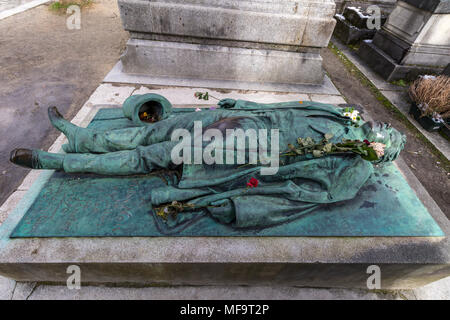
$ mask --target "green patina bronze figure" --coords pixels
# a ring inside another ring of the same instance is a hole
[[[179,179],[166,187],[149,190],[153,207],[162,215],[167,214],[168,223],[177,224],[192,218],[199,212],[207,212],[221,223],[232,224],[236,227],[264,227],[292,220],[312,211],[319,205],[333,203],[353,199],[372,173],[374,164],[396,160],[405,143],[405,136],[387,124],[376,122],[365,122],[346,110],[327,104],[304,101],[264,104],[240,100],[225,99],[218,102],[219,108],[212,110],[173,112],[171,104],[164,97],[153,94],[131,96],[123,105],[124,114],[134,123],[134,127],[104,131],[79,127],[63,119],[55,108],[49,108],[49,117],[52,124],[68,137],[68,144],[62,146],[66,154],[55,154],[39,150],[17,149],[11,152],[11,162],[28,168],[60,170],[71,173],[85,172],[108,175],[124,175],[147,174],[157,170],[179,173]],[[244,136],[244,143],[239,143],[239,132],[249,133],[253,131],[257,134]],[[242,150],[244,156],[238,160]],[[195,152],[201,149],[200,156]]]

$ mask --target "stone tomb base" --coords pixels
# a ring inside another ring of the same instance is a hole
[[[411,81],[415,80],[419,75],[428,74],[438,74],[442,72],[442,68],[436,68],[432,67],[415,65],[416,66],[404,65],[398,64],[394,59],[381,50],[370,40],[363,40],[358,50],[358,54],[365,63],[372,69],[389,82],[397,80],[404,79]]]
[[[121,58],[124,73],[132,75],[173,78],[178,79],[193,79],[235,81],[264,83],[293,84],[319,84],[323,82],[324,72],[322,68],[322,60],[319,49],[311,48],[304,52],[300,52],[263,49],[228,47],[220,45],[202,44],[134,39],[130,39],[127,44],[127,50]]]
[[[340,236],[337,229],[335,235],[311,236],[263,236],[257,232],[251,235],[219,236],[166,236],[162,235],[154,237],[132,236],[125,234],[114,236],[114,228],[120,227],[121,221],[134,218],[126,211],[109,232],[101,237],[80,236],[74,233],[62,237],[24,238],[10,238],[20,222],[31,235],[38,230],[40,223],[24,220],[29,210],[37,200],[53,172],[49,171],[41,173],[38,179],[0,228],[0,274],[21,281],[33,281],[63,283],[67,280],[67,266],[76,264],[82,269],[82,283],[99,283],[165,285],[278,285],[320,287],[366,288],[368,265],[380,266],[382,288],[412,288],[424,285],[450,275],[450,254],[448,237],[449,222],[404,163],[398,159],[397,164],[405,178],[431,216],[424,215],[416,224],[430,224],[430,218],[440,226],[418,236],[396,233],[386,236],[403,222],[400,215],[394,222],[382,229],[386,234],[376,237],[363,235],[370,218],[360,222],[360,230],[352,228],[357,236]],[[43,209],[36,219],[51,224],[58,214],[52,211],[53,206],[49,205],[47,210]],[[75,202],[81,199],[75,194],[60,203],[59,207],[70,216],[70,199]],[[334,216],[328,216],[327,221],[341,221],[343,226],[352,222],[344,217],[347,215],[343,212]],[[113,200],[106,193],[93,200],[100,206]],[[396,216],[397,208],[377,213],[386,218]],[[68,230],[79,222],[68,219],[61,230]],[[78,179],[68,179],[68,183],[78,184]],[[419,201],[417,208],[422,206]]]
[[[335,24],[333,17],[336,4],[331,0],[304,0],[300,2],[271,0],[263,1],[258,0],[254,1],[210,0],[206,1],[188,0],[145,1],[141,0],[121,0],[118,2],[124,29],[130,32],[130,39],[127,45],[127,51],[121,58],[124,74],[181,79],[191,79],[233,81],[282,84],[322,84],[324,76],[320,54],[320,49],[327,46]]]
[[[365,28],[359,28],[353,25],[348,21],[341,15],[335,15],[337,22],[333,35],[340,39],[343,43],[348,44],[353,44],[357,43],[362,40],[367,39],[371,39],[375,34],[377,30],[372,30]]]
[[[340,39],[343,43],[348,44],[353,44],[357,43],[362,40],[369,39],[373,38],[377,30],[368,28],[367,23],[369,16],[365,14],[361,9],[352,7],[346,7],[342,15],[336,13],[335,18],[337,22],[333,35]],[[386,20],[386,16],[382,16],[380,20],[381,26]]]

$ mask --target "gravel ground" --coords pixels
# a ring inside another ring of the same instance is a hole
[[[123,30],[116,1],[97,0],[94,5],[81,11],[81,30],[69,30],[66,26],[66,14],[51,12],[46,4],[4,19],[0,21],[0,108],[2,116],[0,118],[0,150],[0,205],[20,184],[29,170],[12,165],[9,161],[9,154],[12,149],[19,147],[47,149],[60,133],[51,127],[47,117],[47,107],[55,104],[68,120],[73,117],[118,60],[128,37],[128,33]]]

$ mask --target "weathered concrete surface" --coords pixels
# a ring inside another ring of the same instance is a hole
[[[450,277],[446,278],[419,288],[413,290],[412,292],[415,298],[419,300],[450,300]]]
[[[27,300],[33,292],[37,284],[34,282],[16,282],[13,294],[11,298],[11,300]]]
[[[66,16],[56,14],[43,5],[4,19],[0,21],[0,109],[1,113],[0,122],[0,193],[0,205],[19,186],[29,170],[15,166],[9,162],[9,155],[11,150],[18,147],[37,148],[48,148],[59,134],[51,125],[47,116],[47,107],[55,105],[67,117],[72,118],[95,89],[107,73],[117,61],[126,42],[127,34],[121,26],[117,3],[109,0],[96,0],[94,5],[89,9],[82,11],[82,22],[80,30],[69,30],[66,26]]]
[[[328,43],[335,24],[332,18],[336,7],[332,0],[313,1],[309,0],[297,1],[265,1],[253,0],[241,1],[219,0],[198,1],[188,0],[153,1],[133,0],[120,0],[118,1],[124,28],[129,31],[173,36],[194,37],[205,39],[218,39],[249,42],[251,48],[251,43],[268,43],[292,45],[311,47],[325,47]]]
[[[303,288],[276,286],[206,286],[194,287],[190,286],[166,287],[125,288],[109,287],[95,287],[93,286],[83,287],[79,290],[69,290],[62,286],[47,286],[38,286],[35,291],[29,298],[29,300],[35,300],[68,299],[72,300],[85,299],[128,299],[139,300],[143,299],[156,300],[171,300],[175,299],[188,300],[286,300],[383,300],[387,299],[397,300],[406,297],[403,293],[392,292],[380,293],[372,292],[365,290],[327,289]]]
[[[124,75],[152,76],[154,80],[162,78],[161,84],[179,85],[180,79],[193,79],[213,82],[219,80],[242,82],[282,84],[322,84],[324,76],[319,49],[327,46],[336,22],[333,17],[336,8],[333,0],[274,1],[249,0],[243,1],[220,0],[184,1],[176,0],[164,1],[120,0],[119,5],[124,28],[131,33],[132,40],[128,41],[127,50],[121,58]],[[215,87],[210,83],[207,87]]]
[[[187,78],[182,78],[160,77],[150,75],[130,74],[123,71],[123,64],[120,60],[109,73],[104,77],[104,82],[123,84],[140,84],[156,86],[192,87],[203,88],[221,88],[220,90],[236,89],[246,91],[264,91],[286,93],[292,93],[330,95],[334,96],[339,95],[339,93],[329,78],[325,75],[322,83],[317,85],[311,84],[296,84],[265,82],[256,82],[229,80],[211,80]]]
[[[13,295],[16,284],[16,281],[13,280],[8,278],[2,277],[0,275],[0,300],[11,300]]]
[[[26,191],[21,190],[15,192],[9,197],[8,198],[0,208],[0,225],[2,224],[4,220],[6,220],[7,217],[9,213],[10,212],[14,209],[25,195]]]
[[[234,80],[254,82],[267,82],[293,84],[321,83],[323,79],[322,60],[318,50],[314,53],[289,52],[283,51],[241,48],[210,45],[203,45],[175,42],[130,39],[127,44],[127,51],[121,59],[123,66],[123,71],[128,74],[149,75],[156,77],[164,77],[213,80]]]
[[[0,0],[0,20],[4,19],[11,16],[30,9],[43,4],[50,1],[51,0]]]
[[[450,300],[450,277],[437,281],[425,286],[411,290],[388,290],[384,291],[357,289],[301,288],[297,287],[272,285],[268,286],[204,286],[196,287],[188,286],[166,287],[118,287],[82,285],[80,289],[69,289],[64,285],[51,285],[40,283],[20,283],[0,276],[0,300],[19,300],[19,298],[31,300],[111,300],[141,299],[152,300],[165,299],[170,300],[174,299],[185,300],[219,300],[223,299],[236,300],[300,300],[304,299],[323,300],[355,299],[364,300]]]

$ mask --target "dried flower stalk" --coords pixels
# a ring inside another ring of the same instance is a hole
[[[409,94],[412,100],[421,108],[422,116],[433,116],[433,112],[441,116],[443,119],[450,118],[450,77],[443,75],[435,77],[420,77],[409,87]]]

